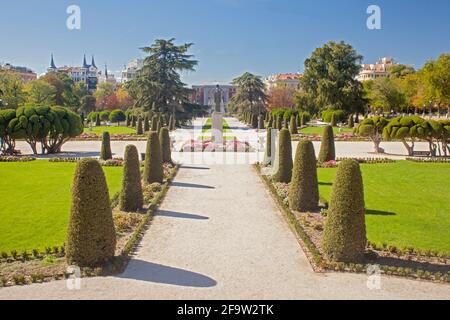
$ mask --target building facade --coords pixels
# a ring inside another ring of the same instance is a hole
[[[279,73],[281,74],[276,74],[268,76],[264,81],[265,86],[267,91],[269,91],[273,88],[280,86],[286,86],[292,88],[296,90],[300,89],[300,80],[303,75],[299,73]]]
[[[109,72],[108,71],[107,65],[105,65],[105,69],[104,73],[101,73],[100,71],[99,83],[109,83],[113,85],[114,87],[115,88],[117,84],[117,81],[114,75]]]
[[[142,69],[144,65],[144,60],[142,59],[136,59],[131,61],[124,67],[124,68],[122,72],[122,82],[127,82],[132,80],[136,78],[138,71]]]
[[[382,77],[386,77],[388,74],[388,69],[396,64],[393,58],[386,57],[381,59],[375,64],[361,64],[361,70],[358,76],[357,75],[357,80],[361,82],[372,80]]]
[[[0,67],[0,70],[9,71],[18,75],[24,83],[28,83],[29,82],[37,79],[37,74],[30,69],[25,67],[18,66],[14,66],[8,63]]]
[[[57,67],[54,61],[53,55],[52,54],[50,66],[47,71],[50,72],[62,72],[68,74],[75,83],[84,82],[91,93],[95,91],[99,82],[99,78],[101,77],[101,71],[96,67],[94,56],[92,56],[91,64],[88,64],[86,60],[86,56],[84,56],[83,62],[82,66],[77,66],[73,67],[67,66],[61,67]]]
[[[196,104],[205,105],[213,105],[213,93],[216,88],[216,85],[192,85],[193,92],[191,96],[191,102]],[[224,104],[225,110],[227,110],[227,106],[231,99],[237,92],[237,87],[232,85],[220,85],[221,90],[222,88],[223,94]]]

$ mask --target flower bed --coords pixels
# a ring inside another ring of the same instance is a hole
[[[368,241],[365,264],[348,263],[344,263],[329,261],[325,258],[322,252],[322,236],[327,213],[327,204],[323,203],[316,212],[297,212],[290,209],[288,203],[288,196],[289,184],[277,183],[273,182],[272,177],[261,173],[262,167],[258,163],[255,167],[261,178],[270,191],[274,199],[298,238],[312,266],[315,271],[335,271],[365,273],[371,266],[375,265],[379,266],[381,273],[388,275],[402,276],[414,279],[437,281],[438,282],[450,283],[450,257],[443,255],[439,255],[435,252],[418,250],[414,248],[401,248],[385,245],[378,247]]]
[[[116,158],[108,160],[104,161],[105,160],[99,160],[99,162],[102,166],[109,167],[119,167],[123,166],[123,161],[125,161],[121,158]],[[48,162],[55,163],[75,163],[81,160],[81,158],[52,158],[48,160],[50,161]]]
[[[370,164],[389,163],[394,163],[397,161],[392,159],[386,158],[352,158],[340,157],[342,158],[337,158],[336,162],[340,162],[346,160],[350,160],[348,159],[354,160],[361,164]]]
[[[110,140],[113,141],[143,141],[147,140],[147,136],[143,135],[129,134],[111,134],[110,136]],[[90,134],[84,133],[70,140],[73,141],[100,141],[102,140],[102,136],[95,134]]]
[[[35,159],[37,158],[29,157],[11,156],[0,156],[0,162],[29,162],[37,160]]]
[[[248,142],[243,142],[236,140],[226,140],[221,143],[216,143],[210,140],[190,140],[181,147],[180,152],[252,152],[253,149]]]
[[[340,142],[345,141],[349,142],[364,141],[370,141],[370,140],[364,137],[363,137],[349,133],[344,133],[342,134],[338,134],[334,136],[335,141]],[[294,141],[298,141],[304,139],[316,142],[320,142],[322,140],[322,136],[318,135],[304,134],[300,134],[296,135],[293,135],[292,140]]]

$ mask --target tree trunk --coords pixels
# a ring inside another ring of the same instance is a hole
[[[402,142],[407,150],[409,156],[413,156],[414,154],[414,141],[412,141],[412,146],[409,145],[405,139],[402,139]]]

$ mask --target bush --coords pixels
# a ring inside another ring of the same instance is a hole
[[[266,144],[266,148],[265,152],[266,154],[266,158],[269,159],[272,157],[272,128],[270,127],[267,128]]]
[[[131,122],[131,126],[134,128],[136,128],[137,123],[137,119],[135,115],[132,115]]]
[[[331,117],[330,125],[333,127],[336,127],[337,125],[337,123],[336,118],[334,112]]]
[[[96,113],[95,124],[96,127],[101,126],[101,121],[100,114],[98,113]]]
[[[99,162],[93,159],[82,159],[77,165],[73,180],[72,195],[70,218],[66,245],[66,257],[68,265],[76,265],[82,267],[96,266],[105,262],[114,257],[116,243],[116,239],[109,193],[104,174]]]
[[[345,160],[340,163],[338,168],[330,200],[330,205],[323,235],[323,249],[327,258],[333,261],[344,262],[358,262],[363,260],[367,241],[366,237],[365,214],[365,208],[363,184],[360,168],[358,162],[351,160]]]
[[[109,115],[109,120],[110,122],[119,124],[121,122],[126,120],[126,116],[125,114],[122,110],[118,109],[117,110],[113,110]]]
[[[151,131],[153,131],[157,132],[158,122],[158,118],[155,114],[155,116],[153,116],[151,126]]]
[[[291,209],[302,212],[310,211],[316,209],[317,209],[319,201],[319,194],[316,159],[314,147],[311,141],[303,140],[298,143],[296,154],[293,170],[292,179],[289,192],[289,202]]]
[[[331,110],[330,109],[322,111],[322,121],[327,123],[331,123],[332,119],[333,114],[336,122],[343,122],[345,119],[345,114],[343,110]]]
[[[300,120],[299,126],[306,126],[308,122],[312,121],[311,120],[311,114],[308,112],[299,112],[299,122]]]
[[[146,132],[150,131],[150,127],[149,118],[147,114],[144,117],[143,127],[143,131]]]
[[[280,130],[279,141],[278,151],[279,155],[279,164],[278,162],[279,167],[277,171],[274,176],[274,180],[277,182],[288,183],[291,181],[293,164],[292,156],[292,152],[291,137],[289,130],[285,129]]]
[[[265,129],[265,125],[264,122],[265,124],[264,118],[261,114],[258,118],[258,129]]]
[[[174,115],[171,115],[169,121],[169,131],[174,131],[176,129],[175,126],[175,119]]]
[[[334,137],[333,128],[330,126],[326,126],[324,129],[323,135],[321,143],[321,147],[318,159],[319,162],[322,163],[335,160],[335,148]]]
[[[290,124],[290,132],[292,135],[297,134],[298,134],[297,120],[297,116],[293,115],[292,117],[291,115]]]
[[[144,183],[149,184],[156,183],[162,183],[164,178],[161,149],[159,138],[157,132],[152,131],[149,135],[147,143],[147,147],[146,152],[144,170]]]
[[[350,115],[348,119],[348,128],[352,129],[353,127],[354,129],[354,115]]]
[[[276,129],[281,130],[283,129],[283,117],[280,115],[278,115],[276,119]]]
[[[101,150],[100,155],[100,159],[105,161],[108,160],[112,159],[112,154],[110,142],[110,136],[109,132],[103,132]]]
[[[254,114],[252,114],[251,117],[251,125],[253,129],[257,129],[258,127],[258,115]]]
[[[143,126],[142,119],[139,115],[137,122],[136,129],[136,134],[138,135],[142,135],[144,133],[143,130]]]
[[[137,148],[133,145],[128,145],[125,150],[124,161],[123,177],[122,184],[122,190],[119,203],[120,203],[120,210],[127,212],[136,212],[140,210],[143,206],[143,192],[141,182],[141,178],[139,157]]]
[[[168,127],[163,127],[165,128],[162,128],[159,134],[159,139],[161,147],[162,159],[163,163],[172,163],[171,152],[171,142]]]

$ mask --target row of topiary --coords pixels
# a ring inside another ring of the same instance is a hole
[[[323,252],[330,261],[354,262],[363,260],[366,247],[365,214],[365,209],[362,178],[358,161],[353,160],[344,160],[339,165],[329,205],[328,215],[323,234]],[[292,159],[292,147],[290,133],[287,129],[282,129],[279,136],[278,151],[278,167],[273,176],[273,182],[289,183],[289,205],[292,210],[303,212],[317,210],[319,206],[319,191],[317,173],[317,162],[313,145],[311,141],[305,140],[300,141],[297,147],[294,163]],[[322,143],[320,160],[325,161],[334,160],[334,145],[332,128],[327,126]]]
[[[84,159],[78,162],[73,182],[71,210],[67,243],[66,258],[68,263],[77,265],[81,267],[101,265],[115,256],[116,238],[108,191],[104,174],[98,161],[91,159]],[[159,134],[153,130],[149,133],[145,158],[143,176],[141,176],[139,157],[137,149],[134,145],[127,146],[125,150],[122,189],[119,199],[119,210],[126,212],[136,212],[142,209],[144,204],[143,187],[155,183],[163,183],[164,177],[163,162],[171,162],[170,140],[168,128],[164,127]],[[111,150],[107,132],[103,138],[101,156],[103,160],[112,158]]]
[[[0,138],[2,142],[1,151],[4,154],[15,154],[15,144],[16,140],[23,139],[29,144],[34,154],[38,154],[37,143],[41,143],[41,150],[42,154],[51,154],[60,152],[63,144],[69,139],[77,136],[83,132],[83,125],[80,116],[67,108],[56,106],[52,107],[46,106],[24,106],[14,110],[10,109],[0,110]]]
[[[132,113],[128,113],[126,116],[126,126],[136,128],[136,132],[139,136],[146,132],[153,131],[160,132],[161,128],[166,127],[171,131],[174,131],[178,125],[177,124],[177,119],[173,114],[168,117],[163,114],[154,114],[150,112],[147,112],[142,115],[136,115]]]

